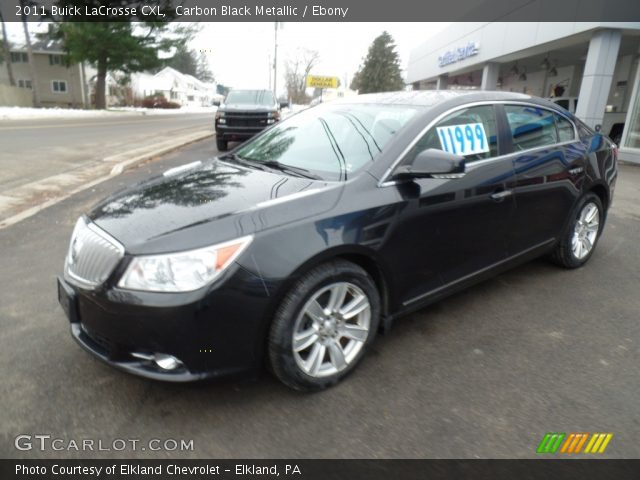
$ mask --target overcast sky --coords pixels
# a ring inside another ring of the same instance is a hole
[[[348,85],[373,40],[386,29],[391,34],[396,43],[405,76],[410,50],[448,25],[444,23],[374,23],[356,22],[326,23],[288,22],[278,32],[278,92],[283,92],[285,62],[296,55],[299,50],[305,48],[318,51],[321,60],[311,73],[339,77],[344,84],[346,78]],[[273,62],[274,44],[274,22],[226,23],[202,23],[202,31],[191,44],[191,48],[205,51],[217,82],[237,88],[269,87],[269,58]],[[8,24],[9,35],[13,41],[24,43],[21,23]],[[38,28],[38,24],[33,23],[32,28]],[[40,29],[47,28],[41,23]]]
[[[396,43],[404,75],[411,49],[443,28],[447,24],[425,23],[286,23],[278,32],[278,91],[283,87],[285,62],[303,49],[317,50],[321,60],[311,73],[339,77],[344,85],[346,76],[347,86],[373,40],[386,29],[391,34]],[[274,57],[274,23],[206,23],[193,47],[206,50],[214,73],[219,83],[236,87],[263,87],[269,85],[269,59]]]

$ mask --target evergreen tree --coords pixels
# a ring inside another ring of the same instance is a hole
[[[173,68],[179,72],[197,77],[197,59],[195,53],[183,45],[177,47],[175,54],[171,57],[164,60],[162,66],[158,70],[167,66]]]
[[[367,56],[358,71],[355,75],[351,84],[351,88],[355,90],[359,90],[359,93],[370,93],[402,90],[405,85],[401,75],[399,56],[395,49],[395,44],[393,39],[389,33],[385,31],[375,39],[369,48]]]
[[[126,74],[152,69],[161,65],[162,61],[159,57],[159,52],[167,51],[186,42],[188,37],[180,26],[169,31],[169,21],[174,19],[171,7],[171,0],[113,0],[110,5],[135,6],[139,12],[143,3],[150,6],[158,6],[165,14],[145,16],[145,22],[134,16],[129,18],[117,17],[121,21],[101,22],[90,21],[82,22],[69,22],[70,18],[59,18],[51,32],[63,41],[68,63],[89,62],[97,68],[96,93],[96,108],[101,109],[106,108],[106,77],[108,71],[120,71]],[[59,6],[69,6],[78,5],[84,10],[85,6],[89,8],[100,6],[103,2],[99,0],[56,0]],[[86,20],[93,20],[95,17],[87,17]]]

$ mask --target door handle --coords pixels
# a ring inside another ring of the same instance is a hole
[[[499,202],[512,195],[514,191],[510,190],[504,190],[497,192],[490,195],[490,198],[495,201]]]

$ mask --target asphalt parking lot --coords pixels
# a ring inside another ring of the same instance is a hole
[[[166,168],[216,154],[212,140],[205,140],[82,192],[0,232],[0,362],[3,366],[0,417],[0,456],[7,458],[77,457],[122,458],[249,458],[532,458],[545,432],[610,432],[615,434],[604,456],[615,458],[640,456],[640,227],[640,167],[621,166],[615,201],[604,234],[592,259],[582,270],[564,271],[542,260],[534,261],[396,322],[391,332],[377,341],[372,352],[345,382],[326,392],[309,395],[292,392],[266,374],[252,382],[178,385],[157,383],[115,371],[82,351],[68,334],[68,324],[56,300],[55,276],[61,272],[71,230],[79,214],[111,191]],[[193,439],[193,452],[119,451],[17,451],[13,441],[19,434],[48,434],[65,439],[101,439],[108,445],[115,439]]]

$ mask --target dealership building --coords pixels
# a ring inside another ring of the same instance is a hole
[[[640,32],[640,23],[600,22],[490,22],[486,23],[456,23],[421,44],[412,50],[409,61],[407,79],[414,89],[476,89],[514,91],[549,98],[573,112],[588,125],[601,128],[602,132],[612,137],[620,145],[620,159],[640,163]]]

